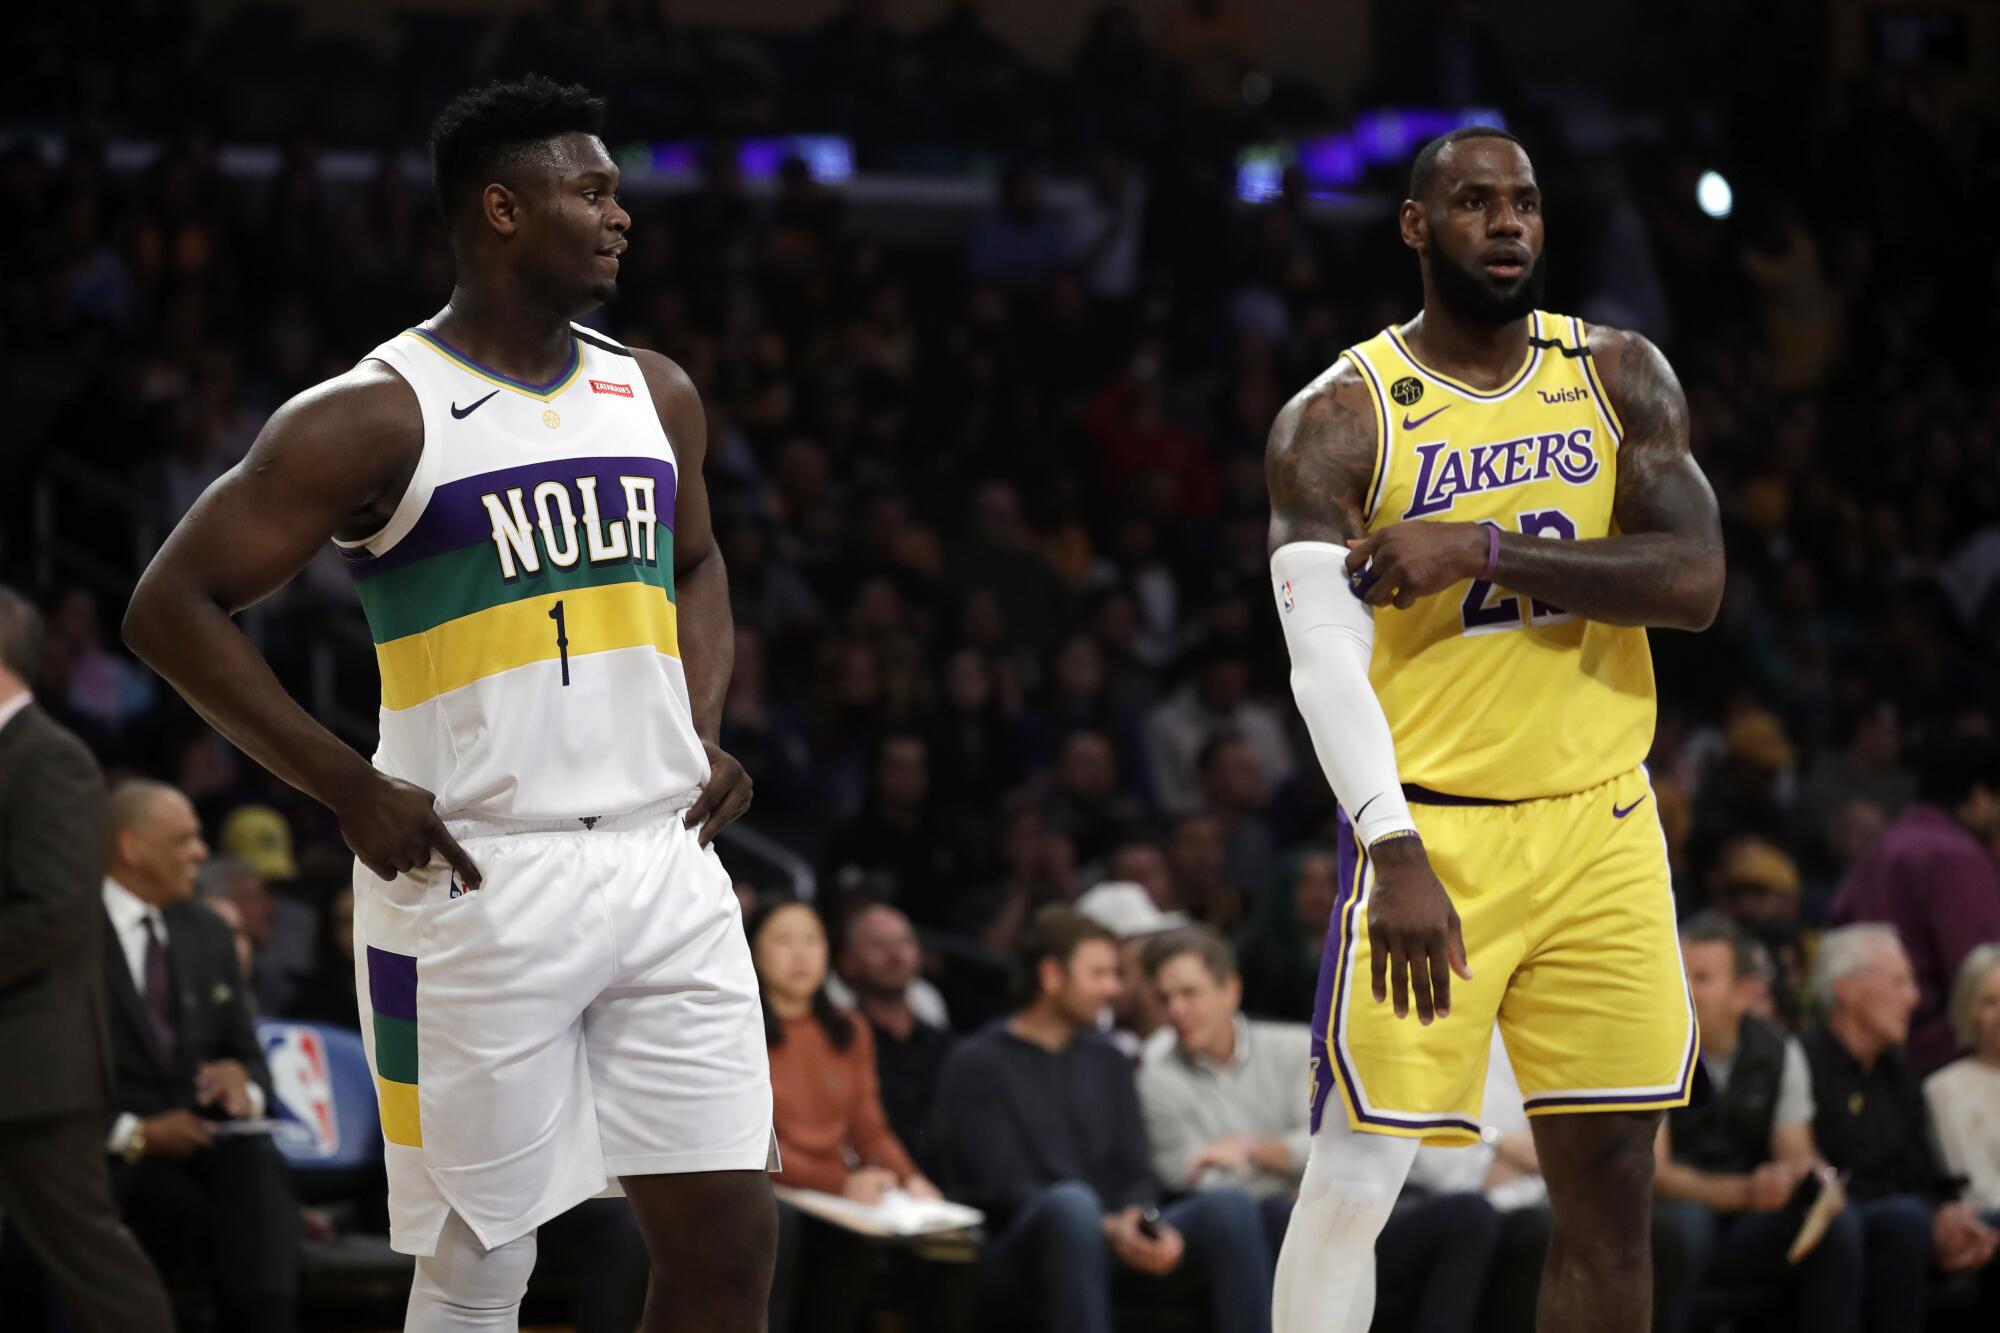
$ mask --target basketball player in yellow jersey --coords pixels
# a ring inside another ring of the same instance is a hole
[[[1373,1247],[1420,1142],[1477,1143],[1489,1037],[1497,1021],[1523,1090],[1555,1218],[1537,1317],[1542,1333],[1646,1329],[1650,1310],[1649,1210],[1654,1140],[1662,1111],[1688,1102],[1698,1042],[1679,959],[1665,848],[1642,762],[1652,742],[1655,692],[1644,627],[1706,628],[1721,598],[1723,562],[1716,501],[1688,450],[1686,401],[1665,358],[1641,336],[1538,310],[1544,230],[1540,195],[1526,151],[1505,131],[1468,128],[1428,144],[1417,156],[1399,226],[1423,273],[1423,312],[1351,350],[1279,414],[1267,451],[1274,586],[1293,662],[1293,688],[1323,766],[1353,829],[1319,985],[1313,1067],[1314,1139],[1309,1167],[1280,1260],[1274,1311],[1276,1333],[1364,1333],[1373,1313]]]

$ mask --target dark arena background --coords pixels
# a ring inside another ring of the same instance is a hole
[[[1091,1115],[1148,1165],[1132,1201],[1240,1189],[1251,1224],[1281,1228],[1302,1169],[1306,1061],[1253,1121],[1256,1049],[1304,1039],[1336,891],[1334,799],[1295,705],[1269,565],[1265,445],[1281,406],[1349,347],[1417,313],[1423,294],[1395,224],[1415,150],[1453,128],[1502,125],[1526,144],[1546,200],[1548,308],[1645,334],[1684,384],[1693,452],[1721,504],[1728,585],[1712,628],[1650,633],[1660,712],[1648,763],[1710,1063],[1740,1088],[1759,1049],[1819,1052],[1728,1112],[1771,1130],[1730,1161],[1729,1127],[1672,1118],[1652,1207],[1653,1329],[2000,1329],[2000,476],[2000,7],[1978,0],[1598,0],[1590,5],[1399,0],[325,0],[83,0],[16,11],[0,126],[0,326],[10,418],[0,434],[0,582],[39,608],[47,634],[20,683],[92,752],[107,784],[147,777],[184,793],[200,826],[167,852],[229,928],[271,1095],[254,1127],[283,1157],[281,1177],[210,1172],[170,1203],[127,1188],[153,1162],[118,1133],[127,1075],[114,1066],[102,1118],[114,1200],[165,1281],[181,1328],[400,1329],[413,1261],[388,1248],[382,1139],[355,989],[353,860],[335,816],[234,749],[122,643],[137,576],[197,497],[239,463],[279,405],[445,306],[453,268],[430,182],[429,125],[466,88],[535,71],[599,94],[631,224],[616,300],[582,322],[683,366],[707,411],[707,487],[734,616],[734,660],[718,740],[755,780],[755,806],[717,842],[748,918],[800,899],[806,981],[875,1035],[865,1078],[774,1058],[784,1190],[775,1333],[1265,1329],[1274,1247],[1259,1245],[1253,1308],[1219,1313],[1193,1270],[1142,1278],[1087,1232],[1076,1243],[1111,1269],[1111,1322],[1047,1290],[994,1290],[997,1225],[885,1238],[813,1212],[885,1171],[994,1210],[958,1184],[990,1110],[941,1089],[953,1046],[1014,1013],[1016,954],[1040,908],[1070,902],[1118,936],[1122,972],[1103,1024],[1131,1064]],[[1379,1244],[1377,1331],[1531,1330],[1551,1216],[1517,1088],[1490,1077],[1479,1147],[1424,1150]],[[377,655],[352,584],[330,545],[293,581],[237,618],[294,699],[362,755],[377,745]],[[544,1226],[523,1326],[628,1333],[639,1324],[650,1266],[629,1205],[600,1198]],[[25,1035],[32,979],[54,967],[116,971],[91,862],[88,947],[51,953],[16,856],[45,834],[5,807],[38,771],[0,774],[0,1080],[28,1088],[50,1055]],[[0,1329],[77,1329],[27,1234],[19,1160],[0,1199]],[[1783,1246],[1838,1177],[1847,1215],[1797,1264]],[[228,1217],[277,1208],[284,1253],[224,1242]],[[1194,923],[1229,947],[1160,958],[1148,941]],[[0,1167],[40,1120],[0,1094]],[[230,1292],[271,1288],[284,1312],[232,1323]]]

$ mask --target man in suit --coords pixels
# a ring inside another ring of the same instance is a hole
[[[101,775],[87,748],[35,706],[29,689],[40,655],[41,625],[32,605],[0,585],[0,1070],[0,1215],[37,1257],[74,1323],[85,1333],[171,1333],[172,1318],[158,1277],[134,1238],[119,1222],[102,1150],[106,1076],[97,891],[104,862],[104,801]]]
[[[299,1235],[298,1208],[283,1161],[267,1135],[237,1132],[236,1126],[261,1119],[272,1097],[269,1073],[254,1033],[231,929],[217,916],[193,900],[196,870],[207,856],[195,810],[182,793],[161,783],[134,780],[117,787],[110,799],[112,847],[102,893],[107,927],[103,965],[111,1009],[114,1117],[108,1140],[126,1221],[161,1265],[184,1329],[215,1326],[227,1333],[284,1333],[295,1326]]]

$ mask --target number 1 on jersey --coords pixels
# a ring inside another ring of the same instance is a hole
[[[566,636],[566,627],[563,601],[558,600],[549,611],[549,618],[555,621],[558,646],[561,664],[561,682],[564,687],[570,686],[567,652],[568,640]]]

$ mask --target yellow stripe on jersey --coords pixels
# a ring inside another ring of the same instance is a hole
[[[383,709],[394,711],[411,707],[484,678],[533,663],[558,659],[565,651],[557,636],[566,637],[568,658],[645,645],[678,659],[677,610],[659,585],[634,581],[589,588],[577,588],[496,606],[377,646]],[[560,627],[553,613],[559,602],[563,608]]]
[[[418,1085],[376,1077],[381,1126],[385,1139],[391,1144],[422,1148],[422,1141]]]

